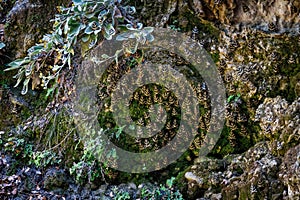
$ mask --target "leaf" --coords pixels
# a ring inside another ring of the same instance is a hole
[[[129,32],[127,32],[119,34],[116,38],[117,41],[122,41],[130,39],[134,39],[135,37],[135,33],[131,31]]]
[[[73,53],[75,53],[73,48],[71,47],[67,49],[67,52],[73,55],[75,54]]]
[[[52,69],[53,72],[55,72],[62,68],[62,66],[60,65],[54,65],[54,67]]]
[[[23,83],[23,87],[21,93],[23,95],[25,95],[27,93],[28,89],[28,85],[30,78],[26,78],[24,82]]]
[[[64,34],[67,34],[69,30],[69,22],[70,18],[68,18],[65,24],[64,29]]]
[[[68,66],[71,67],[71,55],[69,54],[67,59],[68,61]],[[74,51],[73,54],[74,56]]]
[[[171,179],[169,179],[166,181],[166,185],[170,188],[173,186],[173,182],[175,179],[175,177],[171,177]]]
[[[116,136],[117,140],[120,136],[125,126],[118,128],[116,134],[115,132]]]
[[[0,49],[4,48],[5,46],[6,45],[2,42],[0,42]]]
[[[44,50],[44,45],[43,44],[39,44],[34,46],[33,46],[27,50],[28,53],[31,57],[40,53]]]
[[[112,24],[109,24],[105,26],[105,32],[110,35],[115,35],[116,32]]]
[[[79,23],[73,23],[69,25],[69,29],[70,27],[69,32],[68,34],[73,36],[77,36],[79,33],[81,29],[81,24]]]
[[[119,41],[123,41],[128,40],[128,36],[125,34],[119,34],[118,36],[117,34],[116,40]]]
[[[25,75],[26,77],[30,75],[33,69],[35,62],[30,63],[32,64],[27,65],[26,69],[25,70]]]
[[[122,33],[127,31],[128,30],[126,26],[127,25],[118,25],[117,27],[118,31]],[[120,20],[119,19],[119,21],[120,21]]]
[[[137,29],[139,29],[139,30],[143,28],[143,24],[141,23],[137,23]]]
[[[58,34],[58,35],[62,35],[62,31],[61,26],[59,26],[56,31]]]
[[[50,94],[52,94],[56,88],[55,86],[52,87],[47,89],[47,92],[45,98],[46,96],[46,98],[50,96]]]
[[[13,86],[16,87],[19,85],[23,78],[24,74],[25,73],[19,73],[19,78],[18,76],[17,83]],[[15,77],[14,76],[14,78],[15,78]]]
[[[97,42],[97,38],[95,38],[92,40],[91,41],[89,44],[89,49],[93,48],[96,44]]]
[[[234,95],[230,95],[227,100],[227,103],[231,102],[235,97]]]
[[[100,56],[104,59],[109,59],[111,57],[106,54],[103,54]]]
[[[99,16],[103,16],[108,14],[108,10],[106,9],[102,10],[99,14]],[[99,17],[98,16],[98,18],[99,18]]]
[[[81,4],[82,4],[82,0],[72,0],[75,6]]]
[[[105,39],[110,40],[112,39],[112,35],[110,35],[105,32],[104,31],[104,35]]]
[[[149,34],[146,36],[147,41],[152,42],[153,42],[155,38],[154,37],[153,35]]]
[[[144,44],[145,44],[146,40],[147,40],[145,36],[143,35],[137,35],[137,37],[136,38],[139,43]]]
[[[136,10],[134,6],[126,6],[125,8],[127,13],[131,15],[137,12],[136,11]]]
[[[99,29],[97,30],[95,30],[94,33],[96,35],[103,30]]]
[[[90,18],[94,17],[95,13],[91,12],[93,13],[85,13],[84,16],[88,19],[92,19]]]
[[[82,42],[86,42],[90,39],[90,35],[85,35],[87,36],[82,37],[81,41],[82,39]]]
[[[143,30],[144,32],[149,33],[153,32],[154,30],[154,28],[152,27],[145,27]]]
[[[16,69],[21,67],[22,65],[27,64],[31,61],[30,60],[28,57],[26,57],[22,59],[18,59],[6,65],[11,67],[6,69],[3,71],[8,71]]]
[[[135,130],[135,125],[130,125],[129,128],[131,130]]]
[[[89,26],[85,29],[85,33],[84,31],[85,34],[89,34],[93,33],[93,29]]]
[[[134,28],[132,24],[126,24],[126,28],[129,30],[136,30],[136,28]]]

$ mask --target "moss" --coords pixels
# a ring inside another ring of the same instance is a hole
[[[250,186],[245,184],[246,185],[241,185],[239,188],[238,193],[239,191],[238,199],[241,200],[249,199],[251,196],[250,191],[249,193],[250,189]]]
[[[218,63],[220,61],[220,57],[218,53],[213,53],[212,55],[211,53],[212,60],[213,58],[214,63]]]
[[[234,147],[231,146],[228,140],[228,137],[230,132],[230,128],[226,126],[225,125],[222,131],[221,135],[218,141],[213,149],[208,155],[209,157],[218,158],[223,158],[225,156],[230,154],[234,152]]]

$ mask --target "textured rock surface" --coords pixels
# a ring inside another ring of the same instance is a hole
[[[196,15],[213,20],[217,20],[222,23],[230,25],[239,24],[257,28],[264,31],[271,32],[299,32],[299,21],[300,19],[298,14],[299,10],[299,1],[286,1],[276,0],[266,1],[254,0],[248,1],[242,0],[238,1],[228,0],[192,0],[192,7]]]
[[[261,135],[262,134],[267,138],[274,142],[273,143],[274,150],[280,151],[290,148],[294,145],[298,143],[300,138],[300,121],[299,117],[300,117],[299,113],[300,107],[300,100],[299,98],[290,104],[284,99],[281,97],[277,97],[275,98],[266,98],[263,104],[259,105],[258,110],[257,108],[255,119],[260,122],[260,126],[262,129]]]
[[[7,45],[7,49],[11,50],[11,56],[17,58],[21,57],[25,55],[28,49],[40,40],[44,34],[51,30],[52,24],[48,21],[54,18],[55,13],[57,13],[56,6],[61,5],[67,6],[70,1],[68,0],[51,1],[37,0],[17,0],[12,8],[6,16],[5,21],[6,25],[5,32],[5,42]]]
[[[205,184],[196,186],[190,180],[188,186],[190,191],[194,191],[189,194],[190,198],[203,197],[207,199],[211,199],[217,195],[221,195],[223,199],[275,199],[280,197],[282,198],[284,194],[284,186],[282,182],[276,179],[280,168],[281,160],[272,154],[269,149],[267,143],[259,143],[247,151],[243,154],[225,158],[221,160],[207,159],[209,160],[196,160],[194,165],[191,168],[192,173],[198,176],[198,179],[204,179]],[[194,193],[198,190],[202,191],[202,194]]]
[[[296,199],[300,198],[300,145],[296,146],[296,147],[289,149],[289,151],[285,154],[283,158],[283,162],[280,168],[279,177],[279,178],[284,184],[288,189],[286,195],[291,199]]]
[[[203,46],[212,56],[217,65],[225,83],[228,100],[226,110],[226,123],[222,136],[212,155],[217,158],[195,159],[192,166],[188,168],[183,179],[187,184],[187,196],[192,199],[299,199],[300,171],[299,121],[300,99],[300,76],[299,1],[287,1],[277,0],[267,1],[257,0],[249,1],[241,0],[237,1],[227,0],[190,0],[186,1],[164,0],[153,1],[149,0],[126,1],[137,6],[138,16],[146,26],[164,27],[184,31],[189,35],[193,34],[195,42]],[[55,5],[60,5],[69,1],[40,1],[18,0],[6,18],[7,24],[5,34],[8,49],[15,49],[10,53],[15,57],[22,56],[28,47],[35,43],[52,26],[48,22],[55,12]],[[113,198],[115,194],[114,190],[118,189],[134,193],[130,185],[113,186],[109,187],[105,185],[93,192],[70,185],[67,196],[72,199],[79,198],[87,198],[91,195],[97,198]],[[62,187],[65,180],[50,171],[44,180],[46,189]],[[6,176],[1,184],[12,184],[4,188],[6,193],[14,193],[14,187],[20,184],[18,176]],[[31,183],[28,178],[21,179],[27,181],[21,188],[25,191],[32,191],[40,182],[42,177],[36,176],[35,182]],[[0,161],[2,173],[7,173],[9,158],[3,157]],[[20,176],[34,177],[36,172],[32,169],[20,171]],[[161,57],[153,56],[154,60]],[[9,101],[3,101],[6,105]]]

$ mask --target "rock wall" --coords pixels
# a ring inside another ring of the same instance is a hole
[[[43,35],[51,30],[52,26],[50,19],[54,18],[55,13],[57,13],[56,6],[61,5],[67,6],[70,2],[69,0],[60,0],[56,1],[52,0],[48,1],[42,0],[16,0],[12,8],[8,13],[4,19],[5,25],[5,30],[4,34],[5,38],[6,48],[12,58],[19,58],[25,56],[28,48],[29,48],[35,44],[41,39],[42,39]]]
[[[191,199],[298,199],[300,194],[299,153],[300,149],[299,145],[300,75],[300,67],[299,10],[300,2],[295,0],[290,1],[274,0],[270,1],[254,0],[250,1],[214,0],[141,0],[133,1],[129,0],[125,2],[136,6],[139,19],[147,26],[164,27],[185,32],[191,36],[193,28],[195,42],[203,46],[212,56],[217,65],[225,83],[227,95],[233,100],[228,99],[226,110],[226,124],[220,140],[211,154],[215,158],[209,158],[205,160],[195,159],[192,166],[187,166],[187,172],[182,180],[188,184],[182,186],[182,191],[187,190],[186,195]],[[24,56],[27,48],[37,42],[53,26],[49,22],[56,12],[56,5],[69,4],[68,0],[50,1],[17,0],[5,19],[5,29],[4,40],[12,58]]]

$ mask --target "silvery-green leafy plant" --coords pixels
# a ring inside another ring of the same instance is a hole
[[[121,0],[73,0],[72,6],[67,8],[60,6],[58,7],[59,13],[55,17],[52,33],[44,36],[41,43],[35,45],[28,49],[27,54],[24,58],[17,59],[7,65],[8,67],[5,71],[18,69],[17,74],[13,77],[17,79],[16,87],[23,81],[23,88],[21,92],[23,95],[27,93],[30,81],[32,90],[41,87],[45,89],[54,88],[63,68],[66,67],[72,68],[72,57],[75,53],[74,47],[79,46],[83,57],[87,52],[96,46],[101,44],[104,39],[111,40],[116,33],[122,33],[116,38],[119,40],[135,39],[137,43],[143,43],[154,39],[150,33],[154,30],[148,27],[144,28],[142,24],[137,22],[132,15],[137,11],[134,6],[121,6]],[[137,45],[132,49],[126,49],[126,52],[133,53],[137,50]],[[52,85],[48,83],[52,81]],[[126,34],[129,30],[131,32]]]

